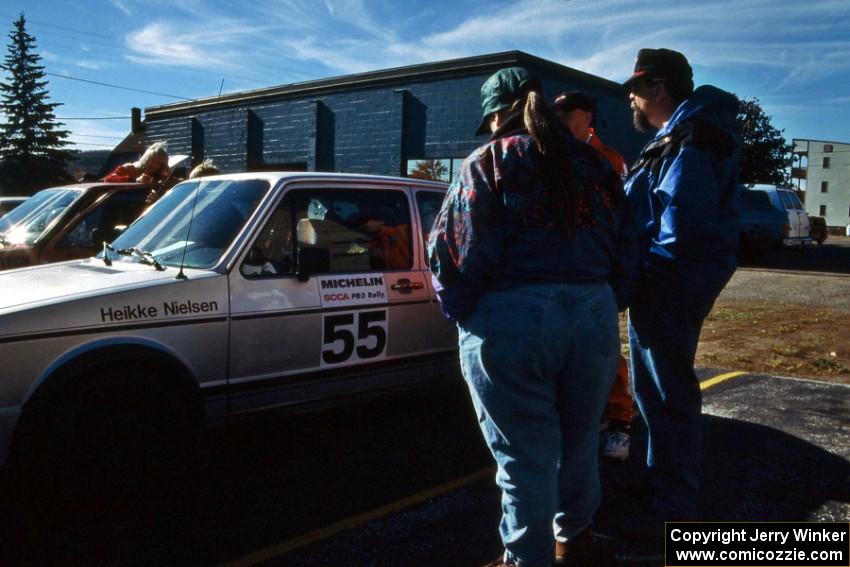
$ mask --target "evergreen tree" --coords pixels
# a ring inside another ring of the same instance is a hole
[[[65,168],[76,152],[66,149],[69,132],[60,128],[63,124],[56,122],[54,110],[61,104],[48,102],[47,83],[43,66],[39,64],[40,56],[35,53],[35,38],[25,31],[25,15],[21,14],[9,36],[11,40],[3,67],[10,78],[9,82],[0,82],[0,109],[5,115],[5,123],[0,125],[0,188],[7,194],[31,194],[42,188],[67,182],[71,179]]]
[[[784,139],[783,132],[771,124],[771,117],[764,112],[757,98],[750,100],[741,100],[737,119],[741,125],[743,134],[740,176],[741,183],[759,183],[782,184],[789,182],[789,175],[786,169],[790,166],[791,156],[791,149]]]

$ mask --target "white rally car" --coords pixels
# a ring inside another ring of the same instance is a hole
[[[206,421],[272,407],[303,408],[444,378],[456,367],[455,327],[442,319],[430,281],[424,243],[447,188],[444,184],[408,179],[336,174],[264,173],[219,175],[177,184],[97,257],[2,272],[0,285],[0,463],[61,469],[65,463],[98,466],[116,456],[186,438]]]

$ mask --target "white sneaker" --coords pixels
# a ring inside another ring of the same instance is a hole
[[[624,461],[629,457],[630,441],[630,437],[629,433],[621,430],[607,430],[602,432],[601,437],[601,457],[607,460]]]

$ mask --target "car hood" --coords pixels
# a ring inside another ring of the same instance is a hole
[[[112,266],[106,266],[102,260],[91,258],[84,260],[79,260],[11,270],[0,273],[0,314],[36,306],[43,306],[65,301],[124,291],[136,288],[162,284],[175,280],[178,269],[168,268],[164,271],[158,271],[151,265],[129,262],[113,262]],[[186,274],[191,278],[204,274],[215,274],[207,271],[186,270]]]

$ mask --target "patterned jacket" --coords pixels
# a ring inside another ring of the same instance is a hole
[[[637,253],[635,234],[626,214],[625,198],[619,176],[594,148],[573,138],[565,129],[561,133],[569,153],[576,182],[580,188],[577,210],[578,221],[576,233],[570,238],[565,236],[551,214],[546,186],[538,173],[542,157],[534,141],[522,127],[521,115],[513,115],[488,143],[475,150],[464,162],[460,173],[450,187],[429,238],[429,262],[444,314],[447,318],[461,321],[473,311],[480,296],[490,290],[537,283],[569,283],[610,282],[616,291],[620,309],[625,309],[634,288]]]

